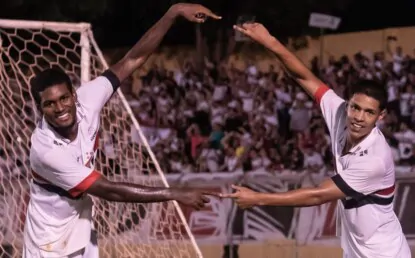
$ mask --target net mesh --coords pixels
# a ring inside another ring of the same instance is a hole
[[[0,57],[0,180],[0,206],[5,208],[0,209],[0,257],[5,254],[18,257],[21,249],[26,207],[29,197],[30,166],[29,161],[30,136],[36,122],[39,118],[29,92],[29,82],[31,77],[40,70],[53,66],[59,66],[67,72],[76,87],[80,86],[82,69],[81,62],[81,47],[80,42],[81,32],[66,32],[50,29],[45,26],[41,29],[3,27],[0,19],[0,38],[1,42]],[[98,234],[101,257],[197,257],[197,251],[189,239],[185,224],[180,218],[177,207],[173,202],[154,204],[131,204],[117,203],[94,199],[95,204],[94,213],[95,224]],[[137,132],[120,94],[115,94],[102,111],[100,146],[95,167],[111,180],[134,182],[148,185],[159,186],[163,185],[154,162],[141,138],[137,136]],[[104,61],[100,58],[99,51],[94,44],[90,44],[89,61],[91,79],[102,73],[105,67]],[[92,33],[88,31],[89,42],[93,42]]]

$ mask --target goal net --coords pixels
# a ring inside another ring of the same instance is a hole
[[[28,190],[31,177],[29,160],[30,136],[39,117],[29,91],[29,81],[32,76],[43,69],[53,66],[59,66],[67,72],[73,81],[75,87],[101,74],[108,66],[95,40],[89,24],[78,24],[30,21],[0,20],[0,197],[0,257],[6,256],[19,257],[21,249],[26,208],[29,198]],[[202,257],[190,231],[185,218],[177,202],[153,204],[130,204],[110,202],[94,199],[94,221],[98,234],[101,257]],[[100,146],[96,164],[98,170],[103,172],[109,179],[132,182],[155,186],[168,185],[156,159],[143,135],[123,94],[119,90],[107,104],[102,112]],[[138,140],[132,141],[132,134],[138,134]]]

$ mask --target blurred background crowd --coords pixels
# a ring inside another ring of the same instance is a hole
[[[239,63],[231,58],[214,61],[203,55],[201,64],[194,56],[189,55],[175,66],[167,66],[162,62],[154,63],[133,76],[122,85],[122,90],[164,173],[197,173],[266,171],[277,174],[286,171],[328,174],[333,171],[333,160],[330,147],[330,138],[318,105],[281,69],[277,62],[270,62],[265,69],[259,69],[257,61],[247,59]],[[387,117],[378,124],[392,147],[395,162],[399,166],[415,166],[415,91],[415,55],[404,55],[400,46],[392,47],[388,44],[387,52],[360,52],[351,56],[344,55],[339,58],[329,57],[326,65],[321,65],[319,58],[314,57],[308,65],[314,73],[340,96],[347,99],[348,87],[361,79],[377,80],[388,89]],[[9,172],[12,177],[27,173],[23,166],[29,167],[29,159],[19,159],[25,156],[25,140],[11,139],[8,132],[18,125],[7,110],[2,104],[3,122],[1,139],[4,143],[14,141],[12,149],[0,148],[0,170]],[[34,115],[28,94],[21,95],[17,89],[11,96],[18,105],[25,106],[18,112],[26,119],[20,120],[28,137],[35,126],[30,118]],[[124,140],[141,145],[140,137],[133,126],[128,126],[123,139],[112,139],[113,143]],[[102,143],[103,158],[115,160],[111,139],[107,136]],[[125,159],[125,168],[136,166],[136,161],[132,154]],[[103,119],[103,129],[108,130],[111,126],[111,119]],[[104,160],[105,164],[112,161]]]
[[[277,5],[271,1],[266,1],[268,8],[255,2],[218,1],[199,1],[225,17],[219,22],[198,26],[177,22],[166,37],[160,51],[180,64],[173,66],[159,61],[140,71],[121,87],[156,157],[165,173],[222,172],[263,170],[276,173],[286,170],[297,171],[333,171],[329,137],[318,106],[287,76],[276,62],[271,62],[265,70],[260,57],[256,55],[259,47],[247,42],[238,42],[230,26],[242,17],[241,13],[255,14],[283,43],[298,51],[315,47],[304,38],[311,37],[315,42],[320,40],[319,30],[307,24],[311,12],[316,10],[342,18],[338,32],[356,31],[411,24],[409,20],[395,19],[384,20],[385,14],[394,12],[395,8],[404,16],[413,4],[406,1],[392,6],[386,3],[376,3],[378,11],[372,13],[372,23],[367,23],[367,12],[373,8],[370,3],[345,0],[316,2],[308,5],[301,1],[284,0]],[[403,28],[399,37],[383,37],[391,32],[384,29],[378,45],[367,46],[364,36],[357,36],[359,43],[349,39],[338,43],[329,50],[322,51],[323,57],[302,58],[315,74],[339,95],[347,99],[347,88],[360,79],[371,79],[380,81],[388,90],[389,96],[387,117],[378,124],[393,148],[394,158],[398,166],[414,165],[415,132],[413,128],[415,117],[415,53],[412,49],[410,33]],[[172,3],[164,1],[148,2],[138,4],[130,0],[124,5],[117,5],[115,0],[100,1],[98,9],[95,1],[87,0],[84,5],[71,8],[65,4],[48,3],[49,8],[45,8],[44,0],[30,5],[24,1],[7,3],[0,12],[3,17],[51,20],[87,20],[92,23],[99,47],[115,49],[134,44],[142,34]],[[29,94],[18,90],[18,83],[10,97],[20,108],[10,110],[8,105],[0,105],[0,112],[3,119],[0,134],[0,169],[18,175],[27,159],[19,160],[26,154],[20,143],[26,144],[27,139],[10,139],[10,132],[22,127],[29,136],[33,128],[34,107],[28,104]],[[180,56],[176,46],[186,45],[195,50],[193,56]],[[242,52],[247,54],[242,66],[229,57]],[[348,44],[361,51],[354,54],[341,52]],[[140,143],[138,133],[131,127],[131,139],[132,143]],[[110,146],[104,144],[103,149],[107,158],[114,154]],[[15,112],[24,119],[22,125],[17,125]],[[111,121],[105,120],[103,126],[109,128]],[[240,48],[241,45],[251,45],[247,48]],[[405,45],[405,53],[399,45]],[[6,143],[12,143],[9,150]],[[332,57],[333,50],[338,51]],[[13,82],[7,82],[13,87]]]
[[[205,56],[204,61],[204,69],[197,71],[191,61],[184,61],[181,69],[169,70],[162,66],[154,65],[140,77],[140,91],[132,91],[133,85],[129,83],[123,86],[123,90],[127,95],[130,105],[163,169],[172,173],[211,172],[247,171],[264,170],[275,173],[285,170],[302,171],[306,169],[313,172],[330,171],[332,167],[332,160],[330,146],[330,138],[319,108],[282,69],[271,64],[268,71],[260,72],[254,61],[248,61],[245,69],[238,69],[231,62],[225,63],[210,62]],[[370,57],[362,53],[357,53],[351,58],[344,56],[338,59],[330,57],[328,64],[320,67],[318,57],[314,58],[309,65],[313,71],[318,76],[341,97],[347,98],[347,87],[361,79],[371,79],[379,81],[387,87],[389,96],[388,103],[388,113],[385,119],[378,124],[387,138],[393,149],[394,159],[398,165],[415,165],[414,155],[415,133],[412,129],[415,121],[415,56],[403,55],[402,50],[399,46],[389,50],[393,60],[386,61],[384,52],[376,52]],[[139,141],[138,137],[133,137],[133,141]]]

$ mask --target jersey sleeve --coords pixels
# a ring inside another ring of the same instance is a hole
[[[81,85],[77,91],[77,96],[80,103],[85,106],[91,109],[100,111],[113,94],[118,88],[120,86],[120,82],[116,75],[110,70],[106,70],[104,73],[93,80],[82,85]]]
[[[355,161],[346,169],[331,178],[333,181],[342,192],[347,196],[355,198],[359,197],[363,195],[368,195],[384,189],[383,181],[386,171],[384,163],[380,158],[367,158],[360,161]]]
[[[54,150],[49,152],[44,156],[39,158],[38,162],[34,162],[32,168],[37,175],[41,176],[44,180],[69,192],[72,197],[76,197],[86,191],[101,175],[100,173],[77,162],[75,158],[69,153],[67,153],[63,150]]]
[[[331,135],[333,133],[336,123],[343,114],[339,112],[341,105],[345,103],[345,100],[339,97],[333,90],[329,89],[326,85],[322,85],[317,91],[314,96],[315,102],[320,106],[323,116]]]

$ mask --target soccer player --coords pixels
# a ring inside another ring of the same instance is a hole
[[[92,201],[90,195],[110,201],[138,203],[161,202],[174,200],[200,210],[209,199],[205,195],[209,193],[194,189],[154,187],[149,187],[132,183],[112,182],[108,180],[99,172],[93,168],[96,148],[97,150],[100,111],[123,81],[142,65],[157,47],[168,30],[179,16],[193,22],[202,23],[208,18],[221,19],[204,6],[193,4],[175,4],[166,13],[138,42],[121,60],[95,79],[85,84],[75,91],[67,74],[57,69],[47,69],[36,75],[31,81],[31,93],[43,118],[34,131],[31,138],[30,161],[33,175],[24,233],[23,258],[42,257],[94,258],[99,257],[96,236],[92,229]]]
[[[411,257],[410,250],[399,221],[393,210],[393,200],[395,185],[395,171],[391,150],[383,135],[376,126],[376,122],[384,117],[387,94],[383,86],[370,81],[363,81],[351,87],[348,102],[341,98],[325,85],[274,37],[270,35],[268,31],[262,24],[252,23],[234,27],[234,29],[246,35],[273,52],[288,72],[309,95],[313,97],[320,107],[331,137],[332,149],[335,159],[336,175],[323,181],[319,186],[299,189],[282,193],[259,193],[240,186],[232,186],[237,191],[222,196],[233,198],[242,209],[257,205],[295,206],[302,207],[318,205],[338,199],[338,218],[341,222],[340,235],[344,257],[351,258],[367,258],[371,257],[406,258]]]

